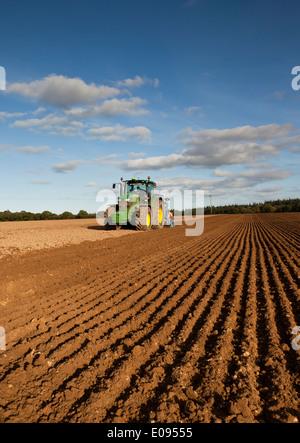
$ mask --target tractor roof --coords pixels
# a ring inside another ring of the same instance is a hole
[[[147,179],[137,179],[133,178],[129,180],[124,180],[124,182],[129,183],[155,183],[154,181]]]

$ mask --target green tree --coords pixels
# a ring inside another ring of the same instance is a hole
[[[83,210],[80,210],[77,215],[76,218],[81,219],[85,219],[89,217],[89,213],[88,215],[87,211]]]
[[[261,210],[261,212],[268,213],[270,213],[275,212],[276,208],[272,205],[269,203],[265,203],[267,204],[264,204]]]
[[[63,219],[74,219],[75,217],[71,212],[65,211],[65,212],[61,214],[60,218]]]
[[[52,213],[49,211],[44,211],[41,215],[41,220],[50,220],[52,217]]]

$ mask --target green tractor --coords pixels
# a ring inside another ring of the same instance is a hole
[[[169,224],[168,201],[163,195],[155,192],[156,183],[149,179],[138,179],[124,180],[121,177],[121,183],[113,183],[113,190],[119,185],[119,195],[116,204],[108,207],[104,213],[105,225],[107,229],[119,229],[123,226],[131,226],[137,230],[148,231],[154,228],[162,228],[164,225]]]

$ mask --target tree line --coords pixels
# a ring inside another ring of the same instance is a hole
[[[222,206],[204,207],[204,215],[214,214],[240,214],[263,213],[275,213],[296,212],[300,212],[300,199],[287,199],[283,200],[267,201],[263,203],[241,204],[235,204]],[[96,213],[89,213],[85,210],[81,210],[76,214],[66,211],[61,214],[56,214],[49,211],[45,211],[41,213],[34,213],[26,211],[14,212],[7,210],[0,213],[0,222],[9,221],[19,221],[42,220],[82,219],[96,219]],[[182,212],[177,210],[173,211],[176,215],[187,214],[196,215],[196,209],[188,209]]]
[[[296,212],[300,212],[300,199],[283,199],[285,200],[266,201],[263,203],[239,204],[226,205],[222,206],[206,206],[204,209],[204,215],[215,214],[244,214],[267,213],[277,213]],[[182,212],[183,214],[190,215],[188,214],[196,215],[196,209],[190,209]],[[175,215],[180,215],[181,212],[175,210]]]
[[[70,212],[66,211],[60,214],[53,213],[49,211],[44,211],[40,213],[34,213],[26,211],[14,212],[7,210],[0,213],[0,222],[11,221],[21,221],[44,220],[51,220],[74,219],[88,219],[95,218],[97,214],[91,214],[84,210],[80,210],[76,215]]]
[[[275,213],[296,212],[300,212],[300,199],[286,199],[284,200],[266,201],[263,203],[254,203],[246,205],[240,204],[235,205],[217,206],[212,208],[214,214],[231,214],[264,213]],[[211,214],[211,208],[206,206],[205,210],[205,214]]]

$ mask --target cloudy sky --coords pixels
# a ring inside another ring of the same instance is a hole
[[[96,191],[109,187],[122,176],[127,178],[151,176],[161,189],[200,189],[212,195],[214,204],[249,203],[279,198],[299,197],[300,111],[300,91],[292,88],[294,66],[300,66],[300,37],[299,27],[300,5],[298,1],[244,0],[99,0],[54,0],[45,2],[12,0],[1,5],[0,30],[0,65],[6,69],[6,91],[0,91],[0,209],[61,212],[68,210],[75,213],[81,209],[96,212]]]

